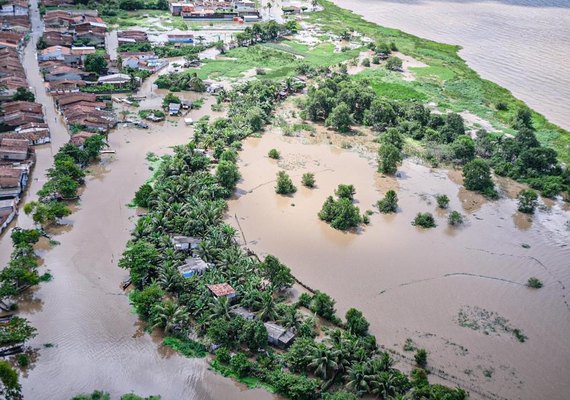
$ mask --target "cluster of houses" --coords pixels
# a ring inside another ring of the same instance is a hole
[[[170,238],[175,250],[188,253],[190,255],[181,266],[178,267],[178,271],[183,277],[188,278],[203,275],[206,270],[213,267],[201,259],[195,252],[201,242],[200,238],[186,236],[174,235]],[[268,333],[268,342],[276,347],[284,349],[291,345],[295,339],[295,334],[293,331],[273,322],[265,322],[264,324]],[[226,297],[231,303],[238,295],[235,289],[229,283],[207,284],[206,286],[211,294],[218,299]],[[247,320],[252,320],[256,318],[256,314],[245,308],[240,306],[234,306],[231,311],[234,315],[243,317]]]
[[[27,185],[29,174],[35,160],[32,145],[46,143],[50,141],[49,129],[44,120],[44,114],[42,105],[33,101],[33,94],[30,88],[20,54],[31,26],[27,1],[13,0],[8,0],[0,3],[0,21],[2,25],[0,32],[0,233],[7,227],[17,214],[17,206]]]
[[[117,123],[110,100],[103,101],[102,96],[82,91],[83,87],[104,84],[120,87],[131,82],[131,76],[118,73],[100,76],[85,70],[86,59],[91,54],[101,54],[100,48],[104,48],[106,39],[107,27],[103,20],[98,16],[97,11],[87,10],[75,11],[58,10],[46,12],[43,18],[45,29],[42,38],[43,49],[38,50],[37,57],[40,70],[44,78],[46,89],[53,97],[57,108],[74,134],[71,142],[81,146],[86,138],[96,133],[106,133]],[[108,55],[104,52],[107,63],[106,71],[111,72]]]
[[[153,73],[157,72],[168,65],[168,61],[161,59],[152,51],[137,52],[123,51],[119,53],[122,68],[146,71]],[[119,31],[117,35],[119,45],[134,43],[147,43],[149,42],[147,33],[143,31],[133,30]]]
[[[261,19],[260,13],[256,2],[251,0],[187,0],[184,2],[176,2],[170,3],[170,10],[173,16],[180,16],[184,19],[193,20],[226,20],[238,22],[248,22],[257,21]]]
[[[10,31],[24,33],[28,32],[31,28],[31,24],[29,16],[29,9],[27,0],[5,0],[0,3],[0,22],[1,30],[6,31]]]

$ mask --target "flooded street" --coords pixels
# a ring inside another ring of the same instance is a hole
[[[566,0],[492,0],[488,1],[450,0],[333,0],[337,5],[353,11],[368,20],[387,27],[396,28],[420,37],[464,47],[459,54],[476,71],[483,77],[504,86],[534,109],[543,114],[551,121],[566,129],[570,129],[570,106],[567,100],[570,96],[570,76],[567,58],[570,51],[570,2]]]
[[[453,183],[461,173],[435,170],[406,161],[395,179],[377,175],[375,159],[323,144],[304,144],[314,140],[306,135],[301,138],[284,137],[267,132],[261,139],[248,139],[240,156],[240,169],[243,178],[238,185],[238,197],[230,202],[228,221],[241,227],[248,247],[262,255],[273,253],[291,268],[295,276],[309,286],[325,291],[337,300],[340,315],[353,306],[363,311],[380,343],[401,353],[406,337],[429,350],[429,365],[450,375],[451,381],[471,391],[474,398],[567,399],[570,383],[567,372],[570,365],[570,310],[567,299],[570,282],[568,227],[564,225],[570,216],[558,203],[530,218],[517,213],[515,201],[507,198],[491,203]],[[370,224],[353,234],[337,231],[318,219],[317,214],[325,200],[340,183],[354,184],[357,203],[361,211],[374,210]],[[505,318],[512,329],[519,328],[528,338],[524,344],[495,325],[488,334],[458,324],[460,313],[476,314],[477,323],[482,326],[488,314]],[[450,196],[450,210],[459,210],[468,219],[462,228],[449,227],[446,220],[447,212],[437,208],[434,195],[440,193]],[[389,189],[396,189],[399,199],[399,209],[396,215],[380,215],[373,205]],[[289,173],[299,190],[291,197],[275,195],[275,175],[280,168]],[[438,228],[425,231],[410,225],[417,212],[433,212]],[[300,185],[302,173],[315,172],[316,189],[308,189]],[[534,275],[546,283],[542,290],[526,288],[526,280]],[[268,159],[267,152],[274,147],[282,154],[279,161]]]

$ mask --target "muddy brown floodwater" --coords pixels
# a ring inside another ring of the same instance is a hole
[[[491,203],[461,187],[461,173],[428,168],[406,160],[396,178],[380,177],[373,157],[321,144],[310,144],[312,137],[286,137],[270,132],[261,137],[248,139],[240,156],[241,179],[236,197],[229,203],[228,222],[241,227],[247,246],[261,255],[272,254],[284,261],[298,278],[309,286],[325,291],[335,298],[341,316],[350,307],[361,309],[371,323],[371,330],[382,344],[401,353],[406,337],[429,351],[429,365],[450,375],[449,385],[456,383],[472,391],[473,398],[568,399],[570,388],[568,370],[570,366],[570,310],[567,299],[570,280],[569,213],[556,201],[533,217],[519,216],[514,199],[505,198]],[[373,214],[369,225],[354,233],[336,231],[318,219],[317,214],[325,200],[340,183],[355,184],[356,202],[362,211],[376,209],[372,206],[390,188],[396,189],[399,199],[399,211],[394,215]],[[437,209],[434,197],[437,193],[447,194],[451,199],[450,210],[458,210],[468,218],[463,228],[449,228],[446,219],[447,211]],[[280,168],[287,171],[299,189],[292,197],[275,195],[275,175]],[[433,212],[438,225],[435,229],[423,230],[410,225],[416,212]],[[300,185],[301,174],[308,171],[316,173],[316,189],[308,189]],[[546,284],[541,290],[534,290],[524,286],[531,275],[539,278]],[[460,312],[469,317],[475,330],[458,324]],[[521,344],[509,330],[519,328],[529,339]],[[268,159],[267,154],[272,147],[281,152],[280,161]],[[511,183],[501,182],[507,192]],[[524,222],[522,228],[516,225],[521,218]]]
[[[114,396],[133,391],[142,395],[161,394],[163,399],[271,399],[275,397],[261,389],[249,390],[207,370],[207,361],[202,359],[187,359],[162,346],[160,337],[145,333],[119,284],[128,272],[118,268],[117,263],[133,228],[135,210],[127,206],[137,189],[151,175],[145,158],[148,151],[160,155],[171,152],[171,146],[189,142],[193,131],[178,119],[153,125],[148,131],[121,127],[110,134],[109,145],[117,154],[104,156],[100,164],[92,167],[87,183],[75,212],[66,220],[64,225],[50,232],[59,245],[39,249],[43,267],[51,271],[54,278],[19,300],[20,311],[38,330],[38,336],[28,344],[40,351],[38,357],[21,377],[24,398],[66,400],[76,394],[100,389],[108,391]],[[41,27],[36,1],[32,1],[33,35],[24,55],[25,67],[37,98],[44,106],[46,119],[50,126],[53,144],[37,148],[38,160],[27,200],[32,199],[45,180],[45,170],[51,166],[53,155],[62,144],[68,141],[67,131],[53,106],[52,99],[46,95],[37,67],[34,49]],[[161,91],[153,92],[152,83],[149,79],[140,90],[148,98],[141,103],[141,108],[159,108]],[[5,265],[11,252],[9,234],[0,239],[0,265]],[[189,115],[196,119],[205,114],[216,116],[209,108],[215,99],[209,98],[201,110],[193,110]],[[13,225],[31,227],[32,221],[22,213]],[[196,99],[196,95],[189,94],[183,97]]]

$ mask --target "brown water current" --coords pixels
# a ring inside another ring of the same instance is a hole
[[[420,37],[446,43],[459,45],[463,47],[459,54],[475,70],[483,77],[504,86],[534,109],[544,114],[548,119],[566,129],[570,129],[570,68],[568,62],[570,51],[570,1],[564,0],[333,0],[337,5],[353,11],[368,20],[387,27],[396,28]]]
[[[341,316],[350,307],[361,309],[371,323],[371,330],[381,343],[411,359],[412,354],[401,350],[406,337],[429,351],[429,365],[451,385],[456,383],[472,391],[473,397],[521,399],[568,399],[570,380],[567,372],[570,365],[570,308],[568,300],[570,280],[569,213],[557,202],[529,217],[516,212],[516,201],[507,197],[491,202],[462,188],[460,172],[429,168],[406,160],[394,179],[377,174],[375,160],[362,150],[366,137],[343,138],[318,128],[316,135],[303,134],[299,137],[284,137],[274,132],[247,140],[239,162],[242,176],[236,197],[231,201],[227,220],[240,228],[247,246],[261,255],[274,254],[289,266],[296,277],[309,286],[326,292],[335,298]],[[374,210],[369,225],[348,233],[337,231],[318,219],[317,214],[325,200],[340,183],[353,184],[356,189],[356,203],[362,211]],[[396,189],[399,199],[398,214],[382,215],[375,210],[374,204],[389,189]],[[278,170],[287,170],[299,190],[290,197],[275,194],[275,177]],[[429,230],[413,227],[411,222],[417,212],[432,212],[439,226]],[[460,228],[449,227],[446,218],[451,209],[466,215],[466,223]],[[433,197],[437,193],[446,194],[451,198],[449,210],[439,210]],[[316,188],[308,189],[300,185],[302,173],[315,172]],[[546,286],[538,291],[526,287],[527,279],[532,276],[540,278]],[[329,142],[354,142],[353,151],[329,146]],[[521,344],[509,330],[519,328],[529,339]],[[282,159],[275,161],[266,157],[271,148],[279,149]],[[473,329],[458,324],[460,313],[469,317]],[[326,144],[314,144],[318,136],[327,137]],[[512,182],[500,182],[507,195]],[[527,221],[521,227],[518,219]]]

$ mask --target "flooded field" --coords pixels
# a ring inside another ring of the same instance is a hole
[[[346,150],[324,144],[311,144],[317,140],[307,134],[298,137],[285,137],[270,131],[261,138],[248,139],[240,156],[241,180],[236,198],[231,201],[227,221],[241,228],[242,238],[248,247],[262,255],[273,254],[286,263],[300,281],[333,295],[341,314],[353,306],[364,311],[380,343],[412,359],[401,349],[407,337],[430,351],[429,364],[436,370],[443,369],[450,380],[470,390],[474,398],[567,399],[570,388],[567,371],[570,366],[570,309],[567,298],[570,281],[569,214],[560,203],[551,203],[532,218],[516,212],[516,201],[506,197],[492,203],[461,188],[461,172],[431,169],[406,160],[395,179],[377,174],[374,158],[362,151]],[[356,199],[361,211],[374,210],[370,224],[353,234],[337,231],[318,219],[317,214],[325,200],[341,182],[356,187]],[[438,193],[450,196],[450,210],[457,210],[466,216],[466,223],[460,228],[449,227],[446,220],[447,211],[438,209],[434,197]],[[394,215],[378,214],[373,205],[389,189],[396,189],[399,199],[399,212]],[[275,194],[275,175],[278,170],[287,170],[299,190],[291,198]],[[438,225],[435,229],[423,230],[410,225],[416,212],[433,212]],[[302,173],[315,172],[316,189],[308,189],[300,185]],[[542,290],[532,290],[525,285],[531,275],[539,278],[546,284]],[[276,161],[266,157],[271,147],[279,150],[282,159]],[[516,328],[529,338],[522,344],[512,333]],[[511,182],[501,182],[504,193],[514,192]],[[350,140],[331,133],[328,141]],[[362,149],[362,138],[358,138],[353,149]]]

